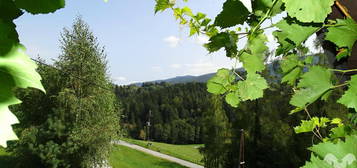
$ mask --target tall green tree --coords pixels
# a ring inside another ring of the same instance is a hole
[[[104,48],[100,46],[96,38],[90,30],[88,25],[79,17],[77,17],[71,29],[64,29],[60,39],[62,52],[58,61],[55,62],[56,69],[41,66],[43,70],[44,84],[48,91],[47,96],[41,93],[33,94],[23,93],[22,98],[29,100],[35,100],[35,102],[25,101],[26,103],[18,107],[19,118],[23,121],[20,126],[21,140],[14,147],[15,151],[21,159],[27,159],[26,165],[19,165],[19,167],[26,167],[30,164],[37,167],[66,168],[91,168],[97,165],[103,165],[108,157],[112,142],[116,136],[119,129],[118,108],[111,82],[108,76],[106,58]],[[41,114],[36,118],[31,115]]]

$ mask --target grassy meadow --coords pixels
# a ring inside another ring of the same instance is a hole
[[[112,167],[113,168],[185,168],[185,167],[178,164],[167,161],[150,155],[130,148],[123,146],[117,145],[119,146],[115,146],[110,156],[109,162]]]
[[[202,165],[204,164],[200,161],[204,158],[203,157],[199,152],[199,148],[203,146],[202,144],[184,145],[177,145],[164,143],[156,142],[149,142],[153,145],[149,146],[147,145],[147,141],[138,140],[123,138],[122,140],[153,150],[162,153],[175,157],[198,164]]]

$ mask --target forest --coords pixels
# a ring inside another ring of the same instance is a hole
[[[156,40],[148,41],[134,37],[144,37],[143,32],[152,39],[166,29],[173,29],[168,24],[135,15],[141,12],[136,7],[149,6],[147,2],[135,4],[135,8],[121,9],[131,14],[129,21],[133,23],[133,28],[120,22],[119,31],[126,33],[115,37],[115,45],[105,43],[112,48],[119,48],[123,51],[128,48],[130,52],[121,52],[119,58],[113,59],[113,52],[102,44],[92,27],[99,29],[107,20],[98,13],[95,19],[87,21],[78,13],[69,27],[63,27],[59,34],[57,55],[50,61],[39,54],[36,58],[32,50],[25,50],[30,45],[35,48],[35,43],[22,44],[32,35],[21,28],[26,22],[16,20],[21,17],[31,22],[30,16],[64,16],[56,24],[68,19],[66,8],[73,11],[73,6],[65,8],[69,1],[61,0],[48,1],[44,0],[0,0],[0,133],[0,167],[29,168],[112,168],[166,167],[177,168],[187,167],[197,168],[284,168],[288,167],[315,168],[357,168],[357,43],[356,2],[347,0],[307,0],[303,1],[287,0],[225,0],[221,2],[218,13],[202,13],[198,7],[208,2],[191,2],[187,0],[153,0],[150,5],[151,14],[164,20],[169,13],[181,31],[180,37],[170,36],[160,40],[168,44],[167,48],[152,48]],[[151,65],[145,65],[153,60],[155,64],[149,68],[158,75],[170,72],[164,67],[192,73],[199,68],[214,68],[217,72],[205,82],[191,81],[172,83],[159,79],[140,84],[121,76],[114,79],[110,70],[118,71],[118,67],[109,66],[114,59],[124,70],[133,68],[132,77],[138,75],[144,78],[151,73],[144,70]],[[178,55],[180,47],[198,43],[208,55],[225,56],[232,65],[225,66],[207,62],[174,64],[168,65],[163,58],[153,56],[167,53],[179,60],[184,60],[187,53],[194,58],[198,50],[191,48]],[[119,26],[112,23],[99,33],[105,38],[113,35]],[[93,5],[84,13],[93,12],[95,8],[103,8],[102,4],[119,3],[106,1]],[[46,33],[53,31],[35,27],[42,32],[31,39],[49,37]],[[183,33],[187,33],[187,38],[196,38],[196,42],[181,38]],[[125,62],[134,55],[138,57],[134,62]],[[123,85],[116,83],[121,80],[128,82]],[[106,5],[107,10],[117,10]],[[77,2],[84,6],[89,2]],[[143,28],[137,25],[145,21]],[[160,24],[154,28],[146,28],[156,24]],[[152,58],[146,58],[153,51]],[[52,25],[41,25],[46,28]],[[114,15],[110,13],[109,20]]]
[[[306,134],[302,136],[297,136],[294,132],[292,125],[298,125],[300,120],[304,119],[304,115],[298,115],[292,116],[286,113],[294,108],[289,104],[289,100],[292,94],[288,85],[280,86],[275,81],[275,87],[265,91],[264,98],[240,104],[238,108],[234,108],[225,102],[224,98],[207,93],[207,88],[205,83],[187,83],[173,84],[161,82],[163,83],[145,83],[141,86],[132,85],[126,86],[116,86],[115,91],[120,102],[122,102],[122,111],[121,128],[127,131],[126,135],[133,138],[146,140],[148,137],[153,141],[183,144],[191,144],[203,143],[204,145],[200,152],[204,155],[204,162],[206,167],[219,167],[220,164],[224,167],[233,167],[239,165],[239,157],[241,130],[242,128],[246,135],[245,145],[247,149],[245,155],[247,159],[247,167],[264,167],[268,168],[281,167],[297,167],[303,164],[308,157],[306,151],[297,149],[303,149],[308,147],[315,142],[319,141],[316,137]],[[337,93],[329,98],[327,106],[323,101],[317,103],[310,107],[310,113],[318,113],[330,118],[343,117],[348,113],[348,109],[334,102],[338,95]],[[146,128],[151,112],[151,127]],[[323,134],[328,134],[323,129]]]

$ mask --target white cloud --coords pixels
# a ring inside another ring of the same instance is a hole
[[[218,66],[211,62],[204,62],[200,63],[190,64],[185,64],[185,66],[187,69],[187,73],[190,74],[195,75],[199,75],[207,73],[216,71],[218,68]]]
[[[209,42],[209,37],[205,35],[198,35],[200,36],[196,36],[195,41],[197,44],[201,45],[205,44]]]
[[[159,66],[152,66],[151,69],[156,72],[158,72],[162,71],[162,68]]]
[[[116,77],[113,79],[119,82],[123,82],[127,81],[127,78],[126,77],[118,76],[120,77]]]
[[[175,36],[170,36],[163,39],[163,41],[167,43],[170,47],[174,48],[177,47],[177,46],[179,43],[181,39]]]
[[[180,64],[173,64],[169,66],[174,69],[178,69],[182,67],[182,65]]]

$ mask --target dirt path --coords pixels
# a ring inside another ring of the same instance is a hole
[[[127,142],[119,140],[115,142],[116,144],[126,146],[133,149],[141,151],[154,156],[177,163],[181,165],[185,166],[189,168],[204,168],[203,166],[196,164],[180,159],[164,154],[148,149],[145,148],[137,145],[131,144]]]

